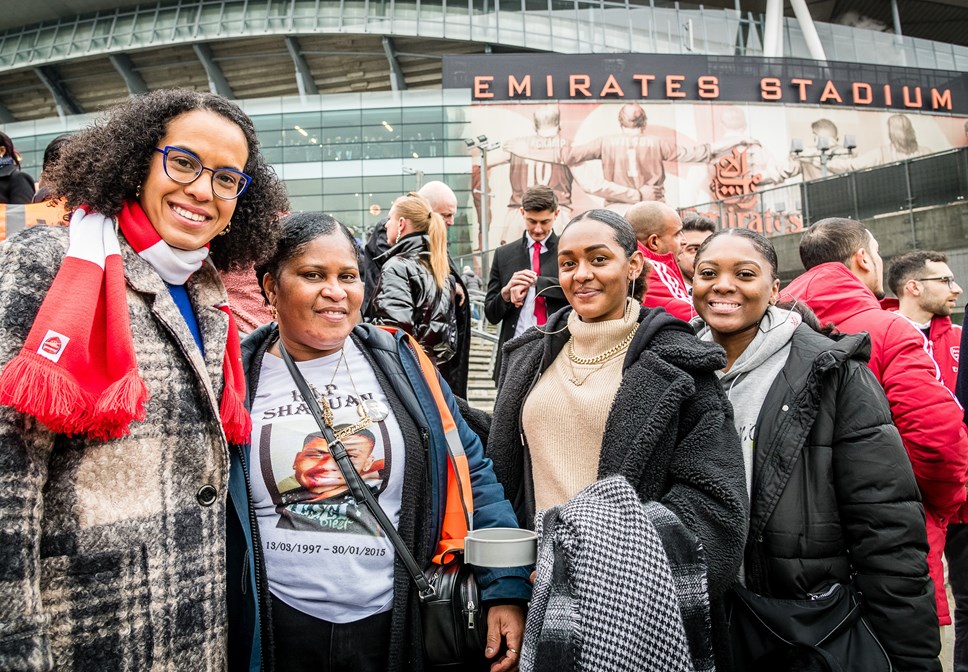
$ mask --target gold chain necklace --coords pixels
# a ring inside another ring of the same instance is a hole
[[[640,324],[636,323],[623,340],[614,346],[595,356],[586,358],[577,356],[574,349],[574,336],[569,337],[567,354],[571,362],[582,365],[592,365],[604,362],[627,349],[630,345]]]
[[[568,381],[577,386],[581,386],[594,373],[600,370],[605,366],[605,361],[590,371],[583,377],[579,378],[574,368],[574,363],[568,362],[573,376]]]
[[[324,422],[329,428],[334,429],[334,436],[340,441],[370,426],[373,422],[364,406],[359,406],[363,415],[361,420],[349,426],[336,430],[334,426],[335,418],[329,403],[310,382],[309,386],[322,410]],[[330,387],[335,380],[340,364],[345,364],[345,350],[341,347],[339,359],[330,382]],[[358,399],[360,398],[347,363],[346,369],[355,393]]]

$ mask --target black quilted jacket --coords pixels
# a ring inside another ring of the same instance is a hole
[[[458,327],[455,294],[455,278],[449,274],[441,288],[437,286],[430,268],[429,238],[423,234],[411,234],[402,238],[383,255],[375,260],[381,269],[379,284],[373,291],[372,299],[367,309],[366,319],[372,323],[397,326],[415,337],[430,357],[438,364],[449,361],[457,353]]]
[[[872,346],[866,332],[831,340],[802,325],[794,333],[789,359],[769,391],[758,416],[751,496],[751,520],[744,565],[747,588],[770,597],[800,599],[825,591],[833,583],[848,583],[853,575],[864,599],[867,616],[897,670],[941,670],[937,657],[940,647],[933,586],[928,576],[925,519],[912,469],[882,389],[866,364]]]

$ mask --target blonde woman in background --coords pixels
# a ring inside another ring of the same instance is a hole
[[[367,311],[366,320],[374,323],[397,326],[414,336],[434,362],[439,365],[451,359],[457,351],[456,281],[451,274],[447,254],[446,225],[442,217],[434,212],[429,201],[413,192],[394,200],[386,225],[390,250],[374,260],[381,267],[380,284],[373,291],[373,299]]]

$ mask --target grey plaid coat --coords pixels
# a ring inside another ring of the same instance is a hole
[[[186,284],[204,344],[204,359],[160,276],[121,239],[132,333],[139,369],[151,395],[145,421],[132,423],[130,437],[103,442],[57,435],[8,407],[0,407],[0,670],[222,670],[225,666],[224,524],[229,451],[217,412],[223,383],[222,364],[228,325],[227,316],[214,306],[227,299],[213,266],[206,264]],[[24,231],[0,247],[0,366],[16,356],[67,249],[67,229],[38,227]]]

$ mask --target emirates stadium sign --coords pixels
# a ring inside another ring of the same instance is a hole
[[[959,114],[968,114],[968,73],[849,63],[743,57],[627,54],[611,55],[510,54],[497,55],[444,56],[444,87],[471,89],[473,102],[507,102],[640,100],[754,102],[876,108]]]

